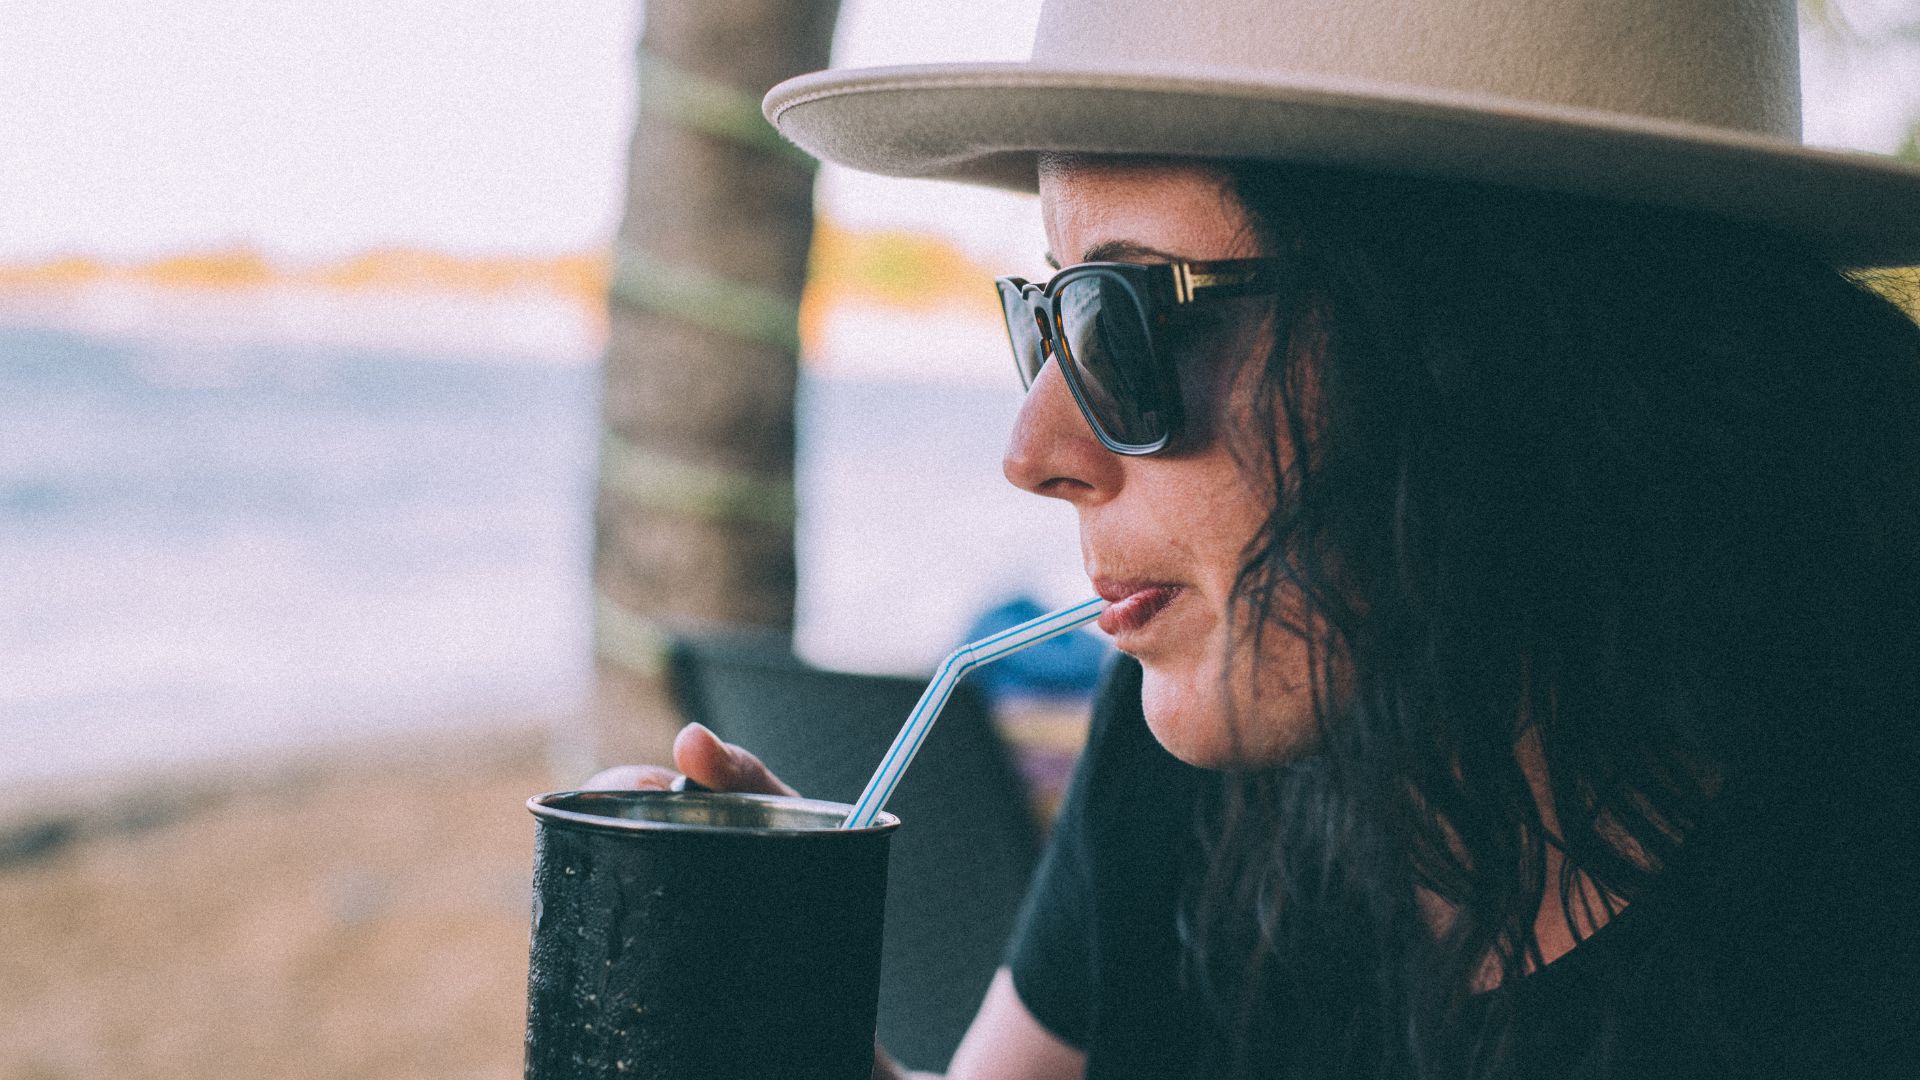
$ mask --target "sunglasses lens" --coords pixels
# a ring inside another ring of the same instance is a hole
[[[1032,309],[1018,287],[1001,281],[998,285],[1008,334],[1023,387],[1030,387],[1045,360],[1042,335]]]
[[[1127,446],[1147,446],[1163,440],[1168,434],[1167,418],[1161,407],[1161,393],[1143,315],[1129,288],[1115,275],[1093,274],[1067,281],[1059,292],[1059,308],[1073,375],[1086,404],[1111,439]]]

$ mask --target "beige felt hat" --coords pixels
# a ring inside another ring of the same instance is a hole
[[[1051,151],[1287,160],[1463,178],[1697,209],[1773,224],[1814,238],[1842,262],[1863,266],[1920,263],[1920,168],[1877,155],[1805,148],[1800,142],[1795,0],[1045,0],[1031,60],[822,71],[788,80],[767,94],[764,113],[784,135],[817,157],[865,171],[1034,190],[1037,152]]]

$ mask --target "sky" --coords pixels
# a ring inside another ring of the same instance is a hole
[[[282,259],[317,261],[393,244],[463,253],[548,253],[601,247],[617,224],[626,141],[634,109],[633,49],[643,17],[635,0],[0,0],[0,263],[79,253],[126,260],[224,245],[250,245]],[[844,0],[835,66],[1025,57],[1039,0]],[[996,258],[1037,236],[1029,199],[951,186],[865,177],[829,167],[819,185],[822,209],[847,225],[928,229],[951,236],[978,258]],[[1807,139],[1822,144],[1891,152],[1903,136],[1902,115],[1920,114],[1920,46],[1851,54],[1808,43]],[[1841,10],[1863,31],[1885,22],[1914,0],[1845,0]]]
[[[128,259],[223,244],[251,245],[283,258],[318,260],[394,243],[467,253],[541,253],[603,246],[617,224],[626,146],[636,102],[632,58],[642,21],[636,0],[46,0],[0,1],[0,262],[81,253]],[[1021,0],[847,0],[838,59],[873,64],[935,58],[1012,59],[1025,55],[1038,3]],[[914,222],[921,196],[829,179],[822,184],[851,221]],[[984,214],[989,223],[1023,213],[1024,199],[962,191],[959,218]]]

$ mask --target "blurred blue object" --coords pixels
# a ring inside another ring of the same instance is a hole
[[[975,670],[967,678],[994,701],[1018,697],[1064,696],[1091,696],[1111,648],[1091,632],[1083,629],[1062,635]],[[997,604],[981,614],[968,629],[964,640],[973,641],[1046,614],[1049,610],[1024,593]]]

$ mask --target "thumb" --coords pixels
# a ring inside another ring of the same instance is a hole
[[[676,768],[690,779],[715,791],[794,796],[796,792],[776,777],[750,752],[722,741],[709,729],[697,722],[683,728],[676,738],[673,749]]]

